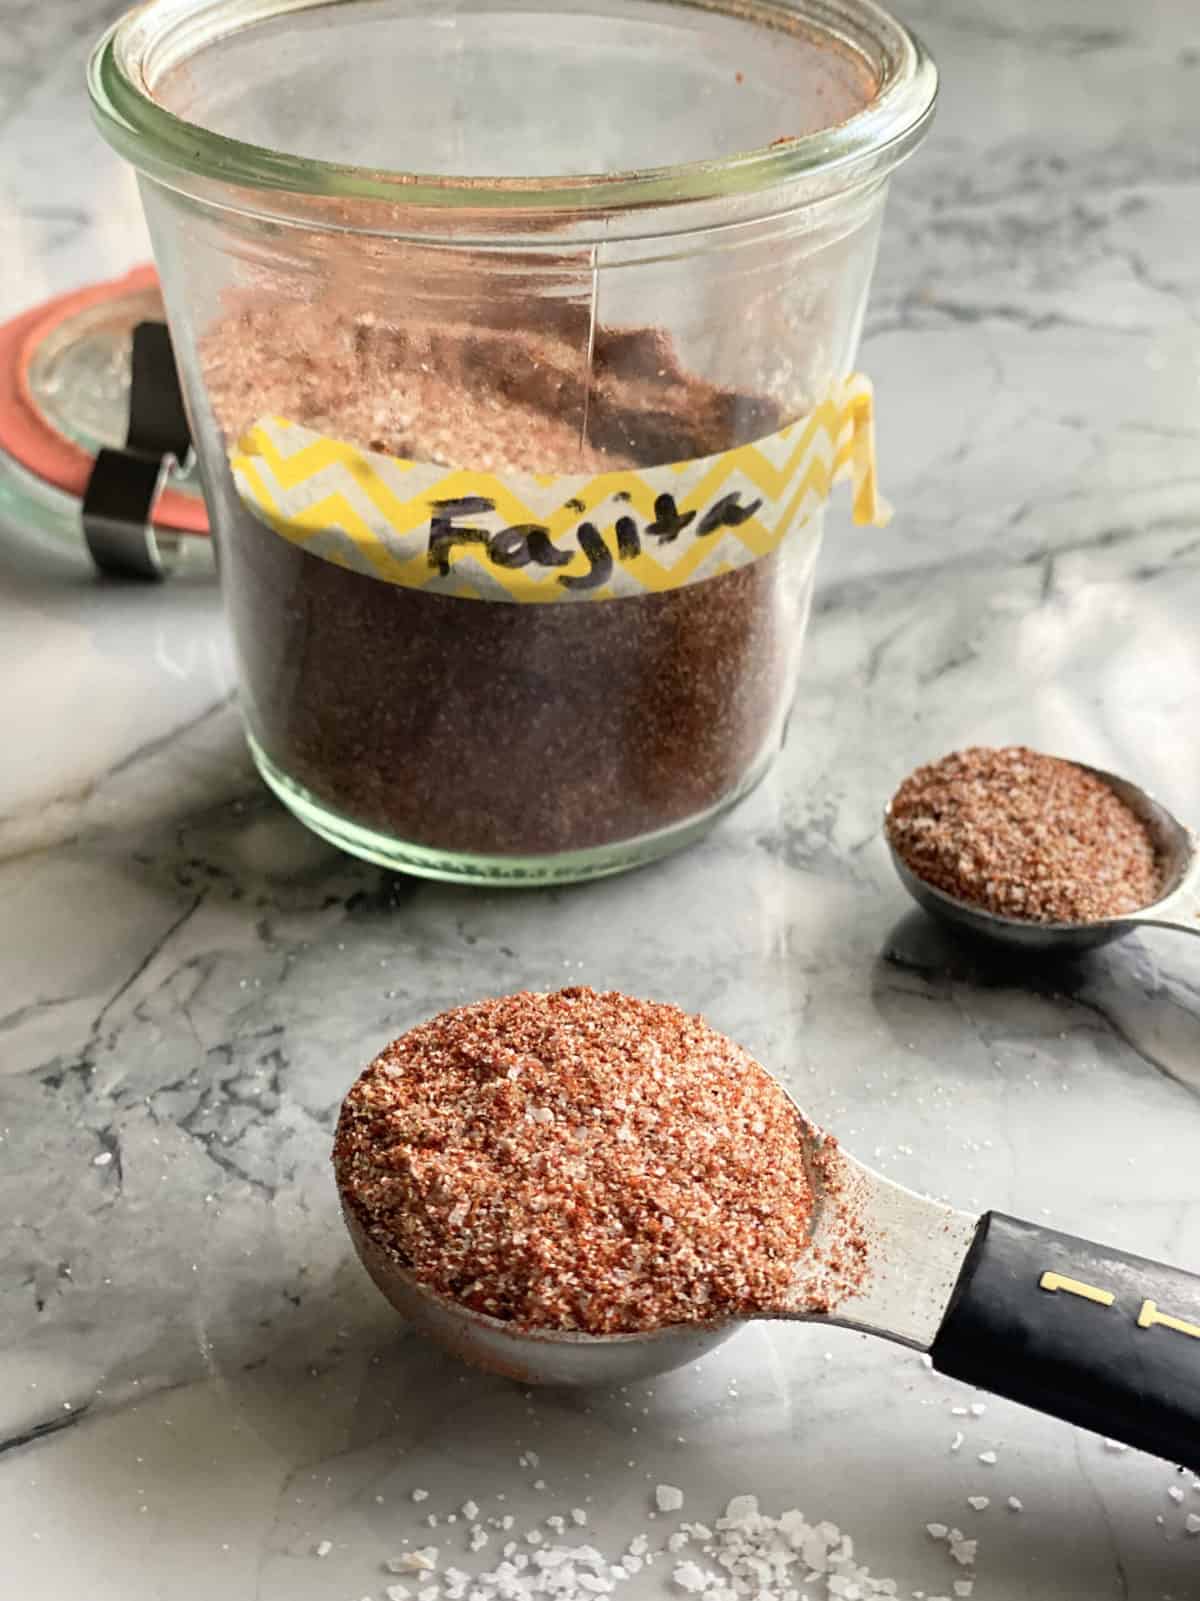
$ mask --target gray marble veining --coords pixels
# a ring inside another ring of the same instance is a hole
[[[946,86],[939,130],[895,187],[862,362],[880,388],[884,483],[900,514],[885,535],[833,528],[786,752],[770,779],[697,850],[622,880],[514,897],[401,881],[337,855],[285,817],[253,780],[237,726],[227,649],[211,585],[117,591],[8,528],[0,550],[0,1430],[0,1595],[96,1601],[349,1601],[382,1594],[381,1561],[407,1540],[458,1550],[462,1534],[422,1518],[503,1493],[520,1523],[586,1502],[594,1540],[616,1554],[662,1479],[685,1489],[688,1514],[709,1520],[736,1490],[842,1523],[871,1567],[933,1597],[963,1577],[924,1531],[936,1519],[979,1535],[975,1601],[1188,1601],[1200,1594],[1200,1539],[1185,1532],[1200,1495],[1165,1465],[995,1400],[979,1418],[954,1412],[978,1398],[930,1375],[913,1356],[844,1333],[755,1327],[692,1370],[630,1395],[535,1397],[457,1368],[402,1330],[350,1259],[327,1170],[332,1118],[349,1079],[384,1040],[445,1004],[522,985],[609,984],[699,1007],[786,1077],[810,1112],[891,1175],[966,1207],[998,1206],[1182,1264],[1200,1262],[1200,973],[1192,942],[1146,933],[1063,969],[984,963],[911,910],[878,838],[881,804],[913,763],[961,743],[1020,740],[1129,773],[1200,824],[1200,330],[1200,63],[1189,0],[1147,7],[925,0],[906,9],[940,58]],[[92,0],[54,7],[0,3],[0,112],[1,312],[130,264],[146,249],[132,184],[89,132],[79,79],[86,44],[114,7]],[[52,194],[20,152],[34,141],[60,178]],[[623,1587],[637,1601],[666,1592],[661,1566]]]

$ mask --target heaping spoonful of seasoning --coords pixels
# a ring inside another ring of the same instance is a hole
[[[463,1358],[526,1383],[584,1386],[628,1383],[691,1361],[753,1318],[787,1318],[839,1324],[927,1351],[938,1371],[1200,1469],[1200,1278],[990,1211],[979,1218],[914,1194],[862,1165],[807,1120],[779,1083],[739,1046],[676,1007],[580,988],[550,994],[525,993],[454,1009],[398,1038],[360,1076],[343,1103],[333,1156],[344,1214],[358,1254],[380,1290],[410,1321]]]
[[[908,892],[935,918],[975,935],[1032,953],[1065,955],[1106,944],[1144,925],[1200,935],[1200,854],[1194,834],[1146,792],[1119,775],[1018,747],[971,747],[917,769],[902,783],[885,812],[885,832],[897,871]]]

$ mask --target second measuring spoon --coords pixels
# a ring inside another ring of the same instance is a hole
[[[1080,763],[1073,763],[1106,784],[1145,825],[1154,842],[1162,873],[1163,892],[1154,903],[1114,918],[1088,922],[1050,923],[1007,917],[950,894],[925,881],[904,861],[885,831],[895,868],[904,886],[922,908],[943,923],[989,941],[1028,953],[1067,955],[1104,945],[1144,926],[1200,935],[1200,853],[1194,833],[1144,790],[1121,776]]]

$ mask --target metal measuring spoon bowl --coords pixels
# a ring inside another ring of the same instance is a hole
[[[975,1218],[918,1196],[865,1167],[814,1126],[797,1110],[796,1128],[813,1200],[808,1232],[810,1255],[796,1267],[789,1290],[775,1304],[757,1309],[754,1319],[816,1319],[868,1332],[885,1332],[888,1337],[921,1350],[930,1345],[975,1227]],[[343,1196],[343,1217],[361,1261],[384,1296],[412,1323],[462,1359],[527,1384],[579,1387],[611,1386],[636,1382],[694,1361],[726,1340],[751,1318],[722,1317],[625,1334],[594,1334],[550,1328],[532,1329],[476,1311],[427,1286],[367,1230]],[[863,1263],[848,1278],[829,1263],[843,1262],[850,1251]],[[885,1238],[899,1256],[881,1250]]]
[[[1073,764],[1107,784],[1121,801],[1144,823],[1154,843],[1162,874],[1162,892],[1152,904],[1113,918],[1086,922],[1051,923],[1005,917],[934,887],[916,874],[896,850],[887,827],[891,805],[884,812],[884,835],[900,881],[919,905],[938,920],[975,936],[1030,954],[1068,955],[1099,947],[1146,926],[1200,935],[1200,848],[1193,832],[1143,789],[1124,777],[1081,763]]]
[[[464,1360],[529,1386],[608,1387],[638,1382],[699,1358],[750,1321],[784,1319],[839,1325],[926,1352],[936,1371],[1200,1470],[1200,1277],[993,1211],[977,1216],[916,1194],[871,1170],[814,1127],[797,1107],[796,1136],[803,1142],[815,1200],[810,1230],[812,1264],[798,1261],[790,1292],[750,1317],[681,1323],[635,1333],[595,1335],[571,1330],[529,1328],[479,1313],[426,1286],[343,1205],[349,1232],[364,1265],[381,1292],[415,1327]],[[861,1259],[850,1293],[829,1300],[819,1263],[846,1245],[849,1224]]]

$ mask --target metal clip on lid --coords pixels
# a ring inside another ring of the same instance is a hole
[[[159,322],[141,322],[133,330],[129,425],[124,449],[102,448],[98,451],[82,502],[82,532],[98,570],[116,576],[160,580],[167,575],[175,540],[160,541],[152,522],[152,513],[172,464],[187,467],[193,449],[167,326]]]

